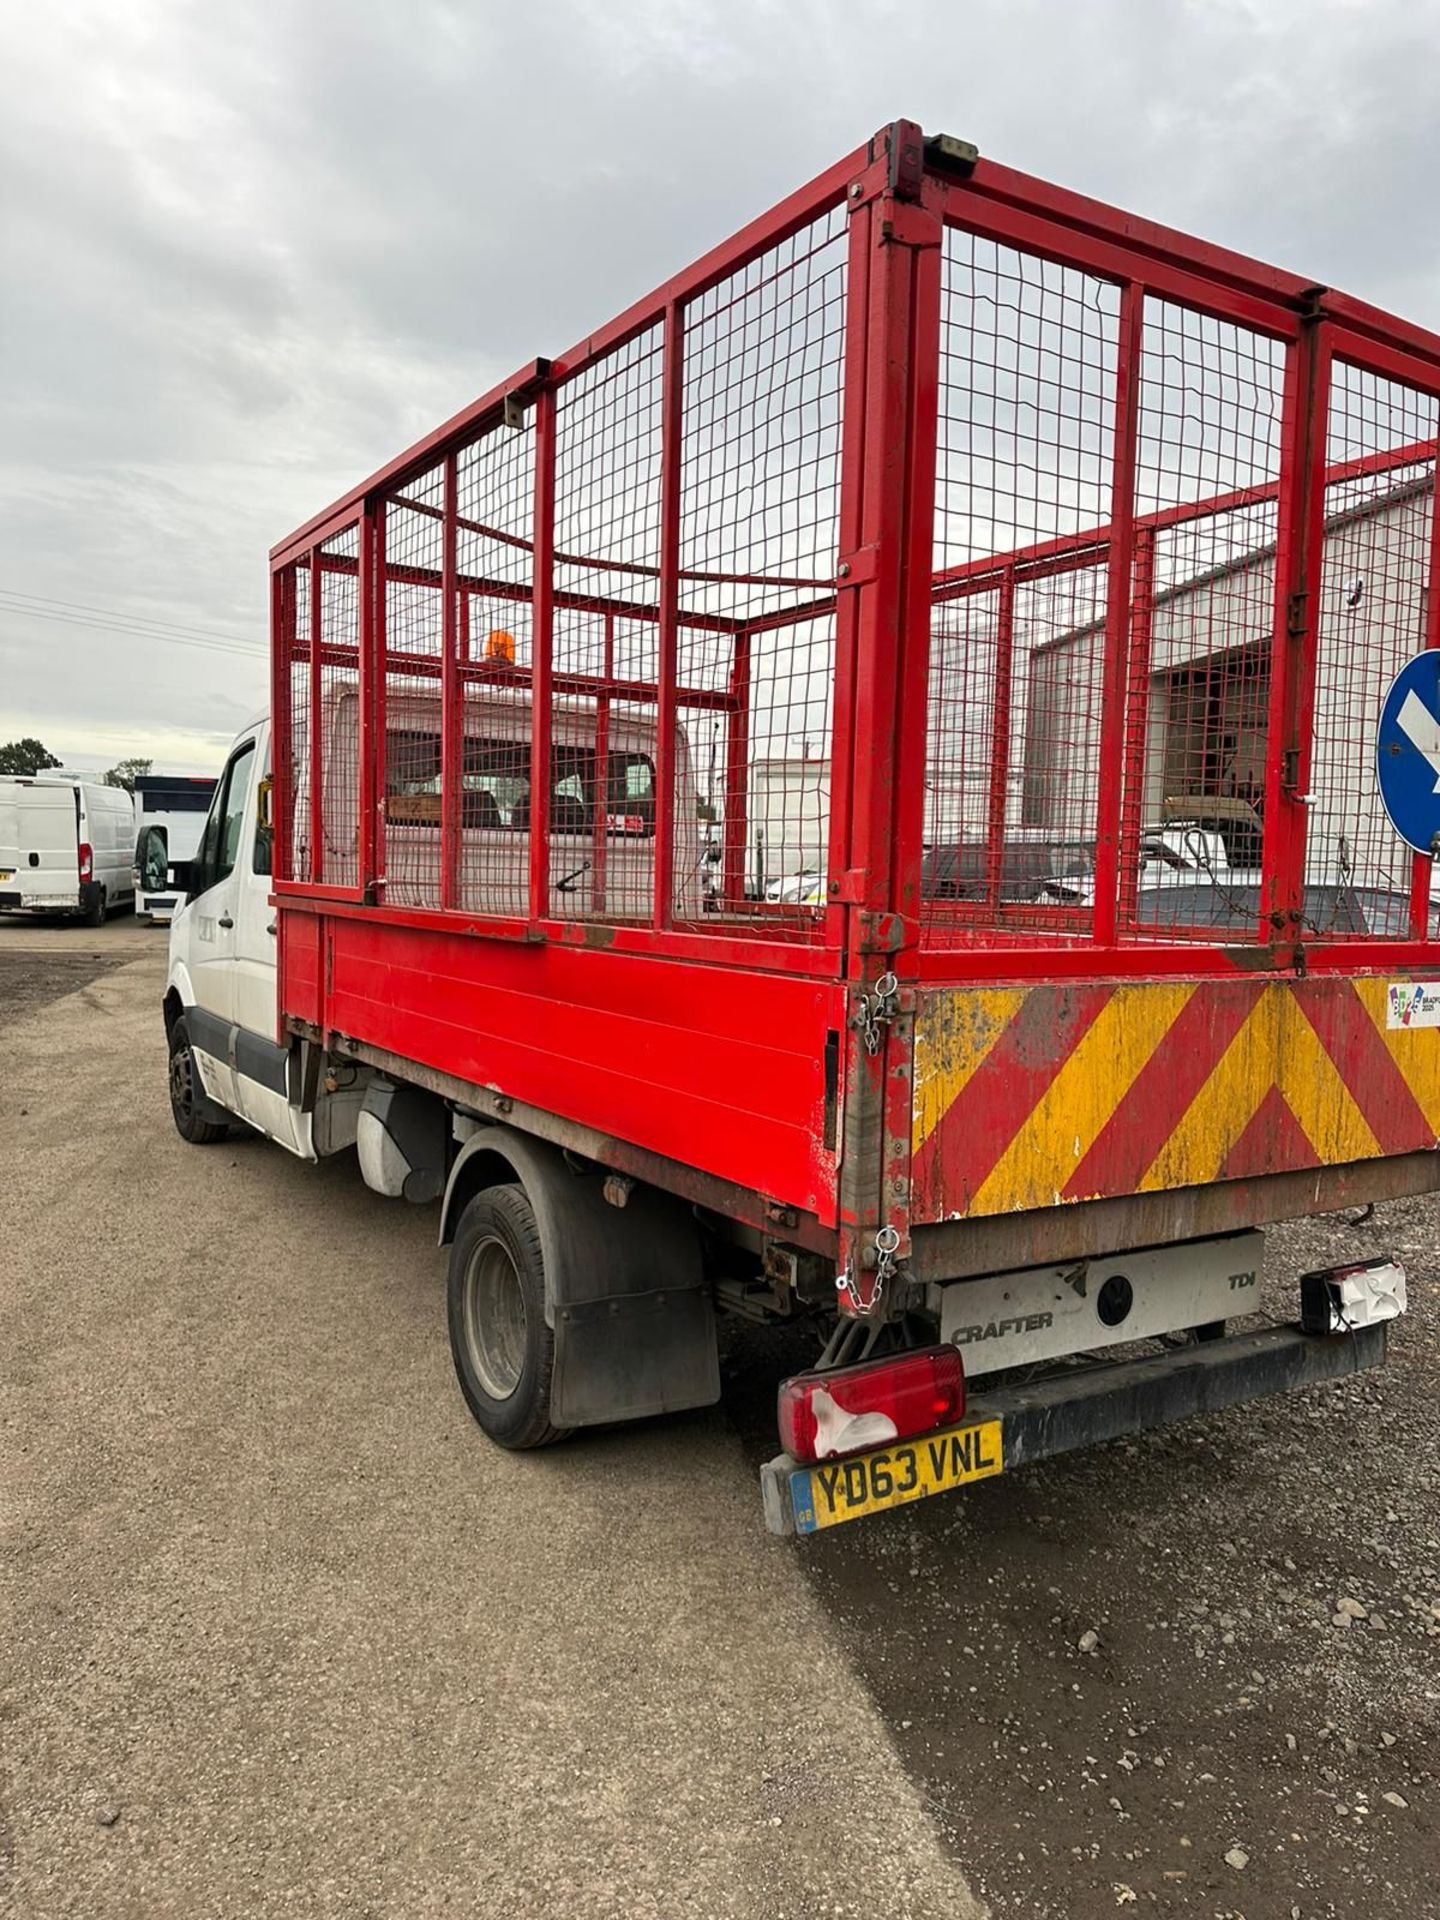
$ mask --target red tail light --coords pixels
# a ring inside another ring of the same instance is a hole
[[[782,1446],[797,1461],[808,1462],[840,1456],[929,1433],[958,1421],[965,1411],[965,1389],[962,1359],[956,1347],[944,1345],[839,1369],[804,1373],[782,1382],[778,1395],[778,1420]]]
[[[90,843],[79,843],[79,877],[81,884],[89,884],[92,878],[93,866],[93,852]]]

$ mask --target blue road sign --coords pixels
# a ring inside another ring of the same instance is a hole
[[[1419,853],[1431,853],[1440,834],[1440,651],[1426,651],[1408,661],[1393,681],[1381,710],[1376,741],[1376,769],[1381,798],[1391,822],[1402,839]]]

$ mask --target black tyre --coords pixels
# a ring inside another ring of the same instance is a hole
[[[104,887],[96,885],[92,890],[84,915],[84,924],[90,927],[101,927],[106,919],[107,906]]]
[[[184,1017],[174,1022],[169,1035],[169,1085],[172,1113],[177,1130],[187,1143],[199,1145],[214,1144],[225,1138],[229,1130],[227,1124],[210,1119],[207,1115],[211,1110],[204,1096]]]
[[[521,1185],[511,1184],[487,1189],[470,1200],[461,1217],[451,1251],[448,1287],[448,1320],[452,1354],[460,1388],[476,1422],[499,1445],[516,1450],[536,1448],[563,1438],[566,1431],[551,1424],[550,1405],[555,1339],[546,1321],[543,1257],[534,1211]]]

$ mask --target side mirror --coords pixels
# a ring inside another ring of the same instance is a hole
[[[267,775],[260,781],[257,791],[257,810],[255,838],[252,859],[252,870],[257,876],[270,877],[273,872],[273,776]]]

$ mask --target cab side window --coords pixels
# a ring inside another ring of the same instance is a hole
[[[223,799],[223,778],[216,787],[197,851],[191,865],[190,898],[198,897],[211,885],[219,838]]]
[[[272,877],[274,830],[270,812],[273,802],[269,797],[272,789],[272,777],[268,770],[263,777],[257,802],[257,816],[253,847],[251,869],[256,876]]]
[[[198,896],[226,879],[234,868],[239,849],[254,743],[250,740],[233,755],[217,788],[192,871],[192,897]]]
[[[226,879],[234,867],[239,853],[249,769],[254,747],[249,747],[233,758],[228,769],[225,811],[216,881]]]

